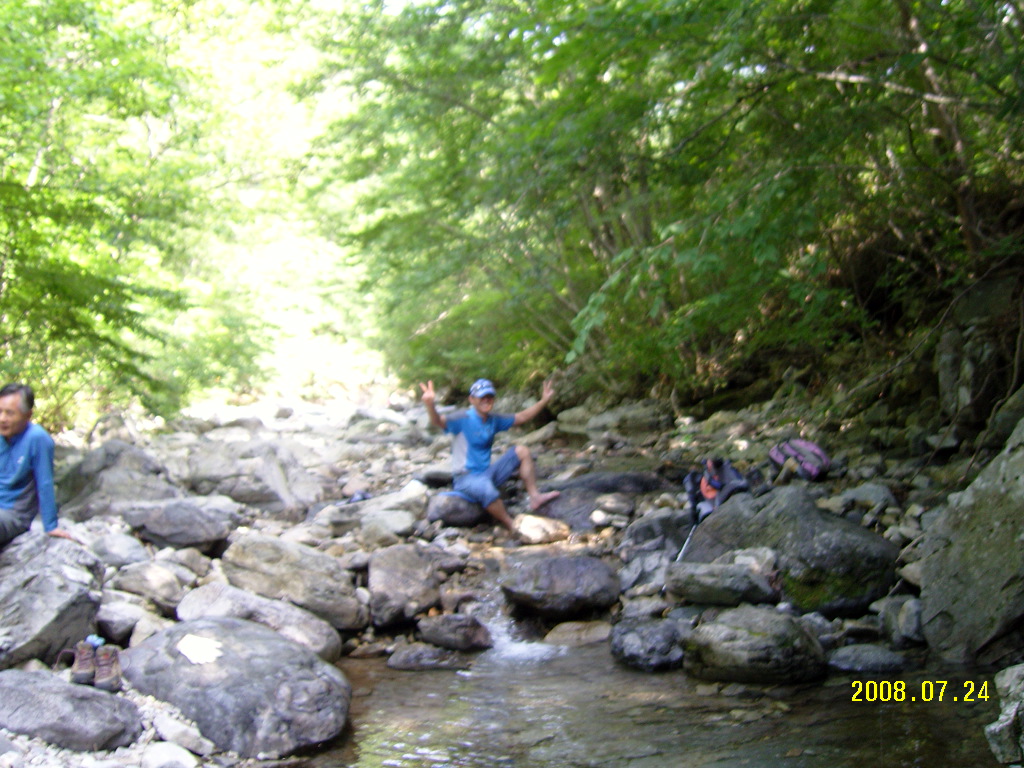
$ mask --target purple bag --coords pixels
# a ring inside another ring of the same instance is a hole
[[[831,460],[822,448],[811,441],[800,439],[791,439],[774,446],[769,451],[769,458],[777,469],[781,468],[788,458],[796,459],[798,466],[797,474],[802,478],[808,480],[816,480],[823,479],[831,466]]]

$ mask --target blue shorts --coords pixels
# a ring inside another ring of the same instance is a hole
[[[485,472],[475,473],[464,473],[454,478],[453,486],[456,492],[486,507],[500,498],[499,487],[510,479],[519,468],[521,462],[514,447],[507,450],[499,459],[491,464]]]

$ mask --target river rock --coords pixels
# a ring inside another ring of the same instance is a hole
[[[142,719],[137,707],[126,699],[89,686],[70,683],[49,672],[9,669],[0,672],[0,727],[12,732],[34,737],[59,747],[79,751],[111,750],[131,744],[142,734]]]
[[[489,631],[476,617],[466,614],[443,614],[418,620],[418,630],[426,641],[442,648],[461,651],[482,650],[493,647],[493,640]]]
[[[575,531],[588,531],[595,527],[591,516],[594,511],[601,508],[601,499],[609,494],[626,495],[639,495],[667,489],[669,484],[654,472],[600,472],[586,474],[567,481],[550,484],[551,488],[560,491],[561,495],[546,504],[543,508],[543,515],[565,522]]]
[[[117,568],[133,563],[144,562],[150,559],[151,555],[142,542],[136,537],[128,534],[115,531],[99,537],[90,543],[90,548],[106,565]]]
[[[440,601],[439,581],[436,574],[435,559],[415,545],[395,545],[373,553],[370,559],[368,585],[370,593],[370,608],[373,624],[378,627],[386,627],[412,619],[418,614],[438,605]]]
[[[194,547],[207,551],[225,541],[241,520],[241,508],[239,504],[225,496],[208,496],[133,503],[119,510],[126,523],[136,530],[140,538],[159,547],[172,547],[179,548]]]
[[[782,598],[804,611],[817,611],[827,616],[862,615],[871,603],[886,594],[895,580],[895,566],[899,551],[896,545],[854,523],[817,509],[812,495],[804,486],[786,486],[757,497],[742,493],[731,497],[697,527],[686,553],[688,562],[710,562],[729,550],[753,547],[770,547],[776,551],[782,584]]]
[[[103,564],[91,551],[73,542],[31,531],[16,538],[0,551],[0,669],[16,666],[28,660],[37,658],[52,666],[59,654],[96,630],[96,617],[100,602],[100,586],[104,569]]]
[[[221,750],[232,751],[245,758],[279,758],[335,738],[345,727],[352,689],[342,673],[308,649],[259,624],[233,618],[206,618],[181,622],[122,653],[124,676],[136,690],[173,704]]]
[[[579,647],[608,641],[612,630],[612,625],[605,621],[571,621],[557,624],[544,637],[544,642],[549,644],[573,647]]]
[[[881,674],[895,674],[908,670],[913,666],[906,657],[884,646],[867,643],[859,643],[840,647],[832,651],[828,656],[828,664],[831,669],[848,673]]]
[[[556,556],[536,558],[517,564],[502,574],[499,580],[502,591],[512,603],[550,618],[569,618],[595,610],[608,608],[618,601],[621,585],[614,570],[604,562],[591,556]]]
[[[427,520],[431,522],[440,521],[446,525],[461,527],[471,527],[485,520],[488,516],[482,506],[452,492],[441,492],[431,496],[427,505]]]
[[[686,643],[685,669],[693,676],[711,680],[776,684],[812,682],[823,678],[827,670],[825,654],[818,640],[794,617],[770,608],[744,606],[724,611],[712,620],[697,625]]]
[[[140,762],[139,768],[198,768],[202,764],[193,754],[183,747],[176,744],[160,741],[149,743],[144,750]]]
[[[1024,665],[1015,665],[1002,670],[994,676],[995,687],[1000,699],[1000,714],[997,720],[985,726],[984,732],[990,747],[997,761],[1004,764],[1019,763],[1024,759],[1024,721]]]
[[[439,647],[435,645],[426,643],[408,643],[400,645],[388,658],[387,666],[392,669],[408,671],[453,670],[463,670],[472,667],[472,657],[465,653]]]
[[[513,530],[520,543],[531,545],[548,544],[569,539],[571,532],[570,526],[562,521],[540,515],[522,514],[516,516],[513,521]]]
[[[323,491],[320,482],[301,465],[288,445],[283,441],[228,441],[204,440],[193,447],[188,457],[188,474],[184,481],[189,489],[200,495],[223,495],[243,504],[253,506],[287,520],[296,522],[304,516],[308,508],[322,497]]]
[[[921,619],[922,613],[921,600],[911,595],[901,595],[882,599],[871,606],[879,615],[883,630],[890,643],[896,648],[905,648],[924,644]]]
[[[179,620],[184,621],[212,617],[229,617],[249,620],[263,625],[280,633],[285,637],[309,649],[328,662],[336,661],[341,653],[341,639],[338,631],[327,622],[311,613],[287,601],[266,598],[226,584],[212,583],[191,590],[178,605],[176,613]]]
[[[150,601],[166,614],[172,615],[180,602],[196,580],[195,574],[188,573],[185,569],[177,568],[170,562],[154,560],[130,564],[118,570],[109,582],[111,588],[141,596]]]
[[[682,665],[685,653],[684,644],[692,632],[692,628],[688,622],[675,619],[649,619],[647,620],[623,620],[613,626],[610,638],[611,653],[617,659],[628,666],[648,672],[652,672],[676,668]]]
[[[119,440],[113,440],[85,454],[81,460],[62,474],[57,483],[58,498],[62,518],[80,522],[98,515],[110,514],[112,507],[120,503],[137,503],[142,501],[165,500],[179,497],[184,494],[167,476],[164,466],[146,451]]]
[[[947,661],[1005,665],[1024,661],[1024,592],[1019,588],[1024,576],[1024,519],[1020,507],[1024,492],[1024,424],[1023,420],[1017,426],[1003,450],[962,493],[952,494],[943,513],[928,529],[920,549],[929,554],[921,560],[922,587],[921,592],[923,634],[930,648]]]
[[[369,614],[366,606],[357,599],[352,574],[341,565],[336,558],[307,546],[278,539],[263,534],[249,533],[236,537],[222,556],[222,566],[226,577],[233,586],[273,599],[289,601],[323,619],[336,628],[342,630],[356,630],[364,628],[369,624]]]
[[[674,562],[669,565],[665,585],[668,593],[689,603],[725,606],[737,606],[743,603],[776,603],[780,596],[765,574],[745,564],[727,563],[704,563]]]
[[[118,590],[104,589],[102,600],[96,617],[97,627],[103,637],[119,645],[126,646],[137,624],[148,616],[156,616],[157,612],[156,606],[142,596]]]

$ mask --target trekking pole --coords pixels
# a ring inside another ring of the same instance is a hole
[[[694,522],[686,538],[682,547],[676,557],[674,562],[680,562],[690,542],[698,523]]]

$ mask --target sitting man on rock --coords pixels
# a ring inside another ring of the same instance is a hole
[[[0,456],[0,548],[29,529],[37,513],[41,513],[44,530],[51,536],[71,539],[70,535],[59,528],[53,474],[54,442],[45,429],[31,421],[34,404],[34,392],[26,384],[12,383],[0,388]]]
[[[537,489],[535,466],[529,449],[522,445],[511,446],[495,463],[491,462],[491,451],[496,434],[527,422],[539,415],[553,397],[554,389],[550,380],[544,382],[541,400],[515,414],[493,413],[496,391],[492,381],[480,379],[471,385],[469,397],[471,408],[445,416],[437,411],[434,385],[432,380],[420,385],[423,391],[422,398],[432,424],[455,436],[452,447],[453,484],[455,492],[480,504],[488,513],[510,531],[514,524],[497,489],[518,470],[527,492],[531,511],[535,511],[559,495],[557,491],[542,493]]]

